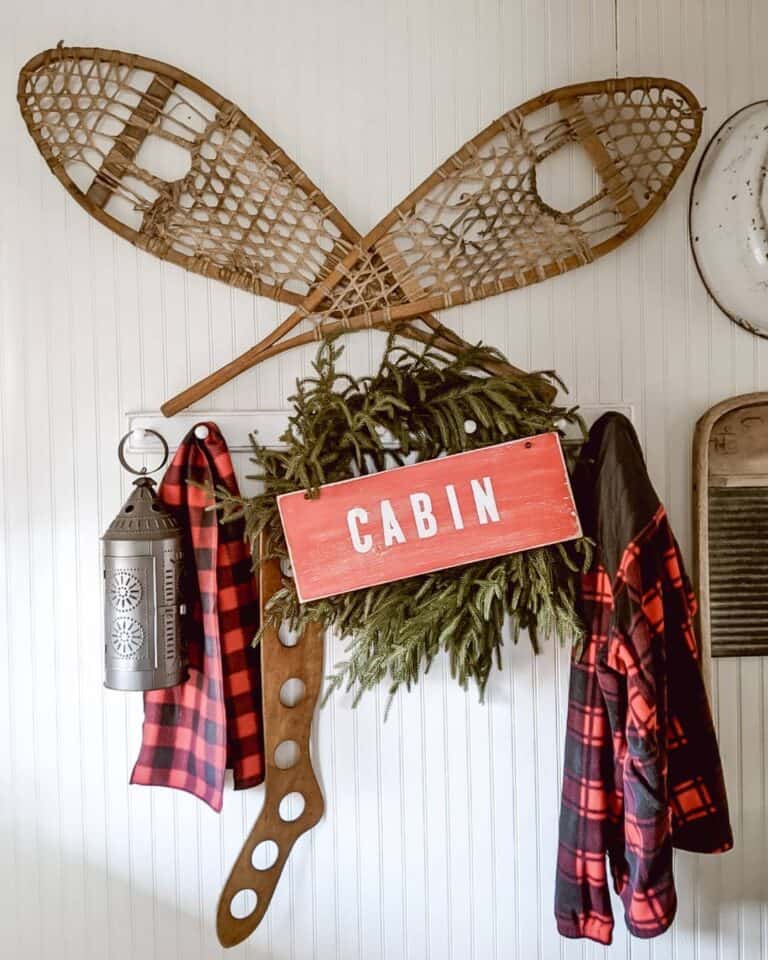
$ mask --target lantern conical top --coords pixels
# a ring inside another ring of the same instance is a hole
[[[133,491],[105,533],[102,539],[106,541],[123,540],[149,540],[164,539],[180,533],[180,528],[176,520],[168,511],[156,494],[153,480],[144,476],[135,481]]]

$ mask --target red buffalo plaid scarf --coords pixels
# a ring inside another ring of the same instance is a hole
[[[672,847],[695,852],[722,852],[733,844],[719,753],[701,672],[694,626],[695,602],[669,522],[649,480],[636,435],[627,418],[610,413],[595,423],[574,475],[574,489],[584,530],[597,544],[596,562],[582,582],[583,615],[589,632],[583,655],[572,660],[560,824],[555,910],[559,932],[567,937],[587,937],[604,944],[611,943],[613,924],[605,856],[632,935],[648,938],[662,933],[673,921],[677,904],[672,868]]]
[[[202,441],[191,430],[178,449],[158,491],[160,499],[173,512],[185,532],[185,593],[188,611],[183,620],[189,663],[189,679],[177,687],[146,692],[142,745],[130,782],[175,787],[192,793],[220,812],[226,767],[233,769],[235,790],[260,784],[265,776],[259,654],[251,645],[258,626],[257,590],[251,568],[251,557],[244,541],[242,521],[219,523],[209,493],[190,482],[210,488],[222,486],[235,495],[238,491],[227,446],[215,423],[207,423],[208,437]]]

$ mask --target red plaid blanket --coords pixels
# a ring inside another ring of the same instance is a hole
[[[260,660],[251,642],[258,627],[258,597],[242,522],[219,523],[208,493],[187,481],[211,487],[220,486],[237,495],[237,486],[227,446],[215,423],[207,423],[208,437],[199,440],[192,429],[184,439],[164,477],[158,492],[160,499],[174,513],[185,532],[185,594],[188,612],[183,621],[189,660],[189,678],[177,687],[147,692],[144,697],[145,714],[141,748],[130,783],[173,787],[193,793],[217,811],[221,811],[225,768],[233,769],[235,790],[260,784],[264,777],[264,760]]]
[[[673,921],[677,903],[672,868],[672,848],[713,853],[730,849],[733,843],[718,748],[701,673],[694,627],[695,602],[668,519],[652,488],[632,425],[615,413],[596,423],[573,480],[584,530],[598,541],[596,563],[582,583],[583,613],[589,634],[583,656],[572,661],[565,753],[555,907],[558,928],[562,935],[611,943],[613,925],[606,856],[631,934],[646,938],[661,934]]]

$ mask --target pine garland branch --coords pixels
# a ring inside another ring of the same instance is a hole
[[[271,556],[287,562],[288,555],[276,503],[278,495],[302,488],[315,497],[322,484],[518,438],[561,429],[562,422],[584,426],[576,408],[556,407],[539,398],[530,376],[492,373],[495,368],[510,369],[502,353],[479,344],[447,357],[430,343],[418,351],[391,336],[377,372],[359,379],[337,369],[344,348],[334,340],[322,342],[312,366],[312,374],[297,383],[292,413],[279,450],[269,450],[252,435],[254,476],[263,491],[247,499],[217,490],[217,503],[224,519],[241,517],[257,563]],[[300,605],[292,580],[288,577],[267,606],[265,626],[285,623],[298,632],[312,621],[337,630],[346,640],[346,658],[335,666],[325,697],[338,688],[349,691],[357,703],[364,692],[385,681],[392,695],[402,686],[410,689],[441,652],[446,652],[452,675],[463,688],[474,681],[482,699],[493,664],[500,667],[505,617],[509,620],[513,643],[524,629],[536,649],[539,636],[579,642],[582,632],[575,605],[576,577],[591,564],[591,544],[584,539],[504,556]],[[257,555],[262,535],[266,553]]]

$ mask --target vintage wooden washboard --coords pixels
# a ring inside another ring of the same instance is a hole
[[[705,669],[710,657],[757,655],[768,654],[768,392],[759,392],[729,398],[710,409],[696,424],[693,451],[694,562],[699,600],[699,626]]]

